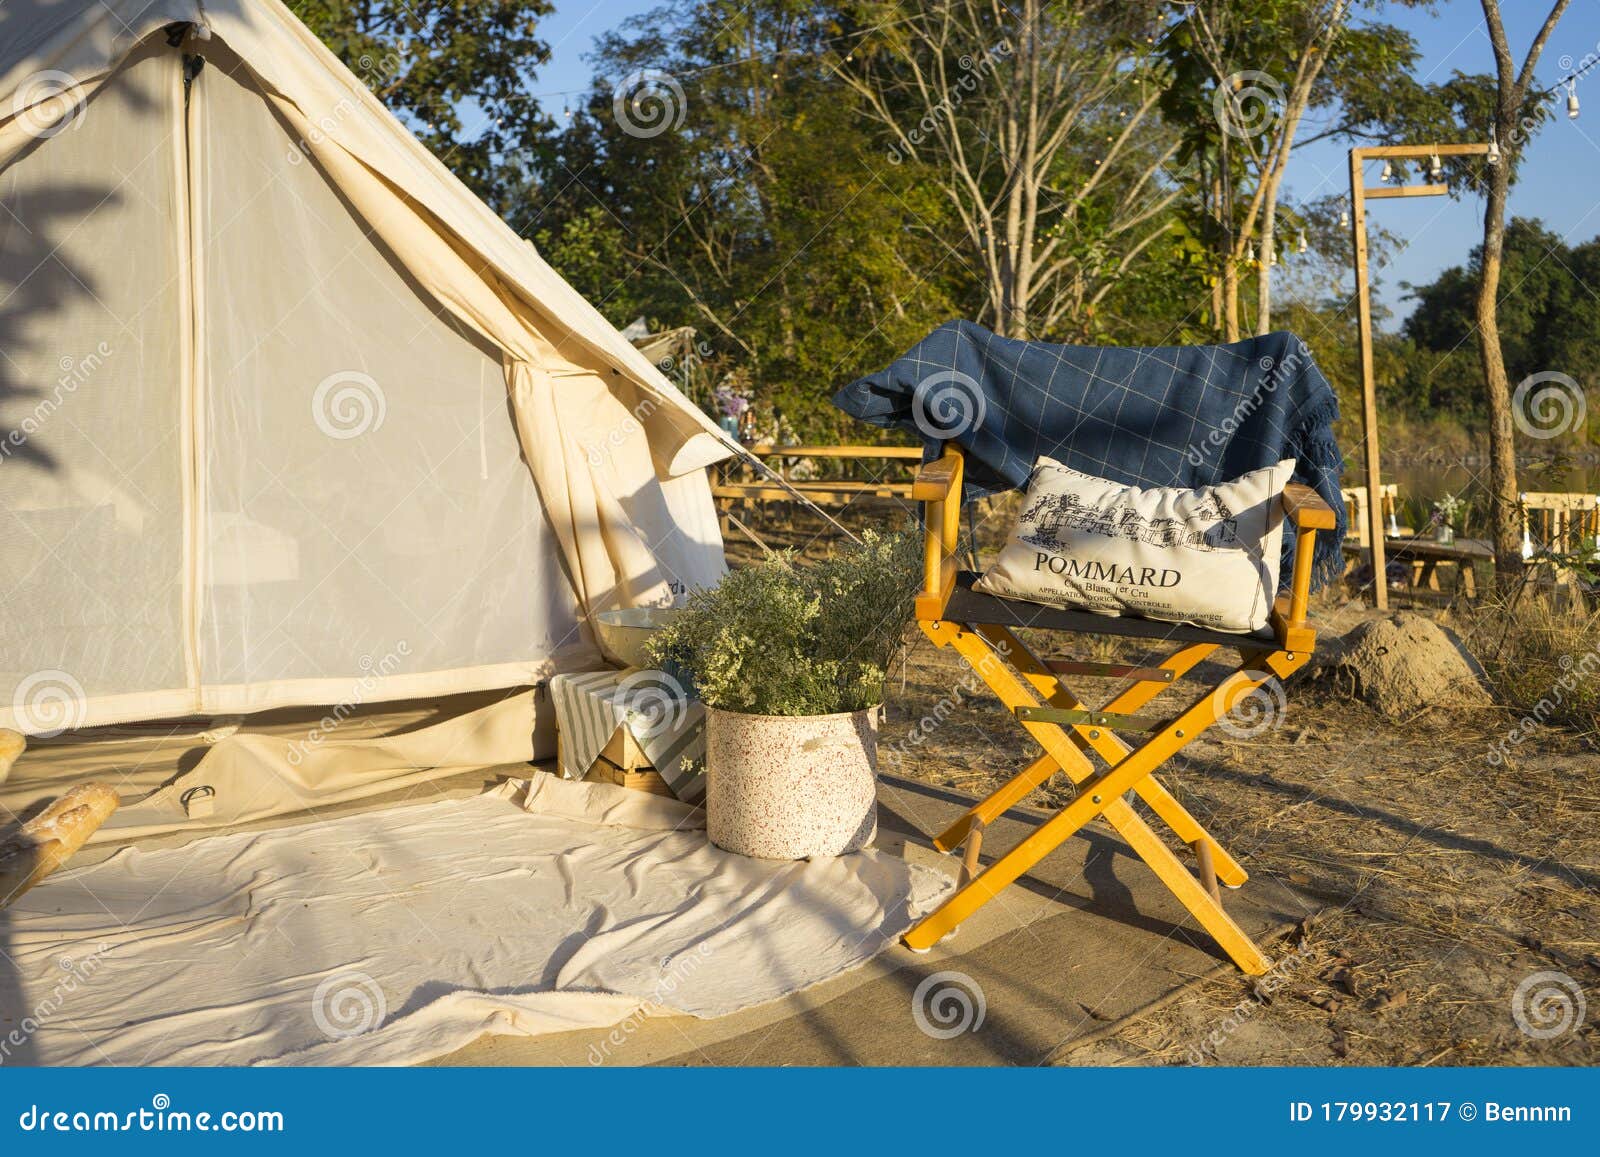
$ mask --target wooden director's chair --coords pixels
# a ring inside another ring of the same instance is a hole
[[[1335,514],[1310,487],[1291,484],[1282,497],[1285,515],[1298,530],[1290,592],[1275,601],[1271,638],[1232,634],[1195,627],[1051,608],[973,591],[974,575],[956,570],[963,467],[961,450],[948,443],[941,458],[924,466],[914,482],[913,499],[925,503],[925,587],[915,600],[915,618],[936,646],[954,646],[1045,752],[934,840],[935,847],[946,854],[966,843],[961,887],[903,937],[909,948],[925,952],[1092,819],[1104,817],[1244,972],[1260,976],[1268,970],[1267,958],[1222,907],[1218,883],[1237,889],[1247,874],[1155,778],[1154,771],[1271,677],[1286,678],[1308,662],[1316,634],[1306,623],[1315,533],[1336,528]],[[1041,659],[1016,634],[1020,626],[1094,636],[1116,635],[1177,646],[1156,666]],[[1060,769],[1078,784],[1078,796],[1014,848],[978,872],[978,856],[984,829]],[[1169,719],[1137,712],[1223,647],[1239,650],[1238,668]],[[1085,706],[1060,677],[1068,675],[1122,678],[1134,684],[1098,709]],[[1194,852],[1197,871],[1191,872],[1124,797],[1131,790]]]

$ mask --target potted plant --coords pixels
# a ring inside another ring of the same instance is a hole
[[[749,409],[749,399],[732,383],[724,383],[716,388],[713,394],[713,400],[718,412],[719,425],[732,437],[738,440],[741,436],[743,418]]]
[[[707,834],[718,847],[754,857],[789,859],[842,855],[869,846],[876,834],[877,733],[888,670],[900,648],[918,579],[916,538],[908,534],[881,536],[868,532],[863,541],[807,567],[788,554],[773,554],[757,565],[730,572],[717,587],[693,593],[686,607],[651,640],[652,660],[687,677],[706,708]]]
[[[1455,534],[1455,523],[1458,517],[1463,512],[1464,502],[1452,493],[1448,493],[1442,499],[1434,501],[1432,518],[1435,539],[1438,543],[1447,545],[1454,542]]]

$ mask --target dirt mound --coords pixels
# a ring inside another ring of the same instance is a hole
[[[1397,613],[1362,623],[1328,648],[1317,663],[1317,676],[1349,690],[1390,719],[1406,719],[1425,708],[1438,705],[1481,706],[1491,703],[1479,666],[1455,636],[1425,616]]]

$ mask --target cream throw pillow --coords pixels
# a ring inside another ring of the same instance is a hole
[[[1129,615],[1241,633],[1266,629],[1278,584],[1282,538],[1281,494],[1296,464],[1292,458],[1225,483],[1193,489],[1140,489],[1084,474],[1043,456],[1036,462],[1019,518],[1001,555],[974,585],[981,592],[1050,606],[1080,608],[1108,615]]]

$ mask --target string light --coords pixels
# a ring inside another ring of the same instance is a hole
[[[1340,228],[1348,228],[1351,222],[1348,210],[1341,208],[1338,224]]]
[[[1442,161],[1439,155],[1436,153],[1430,157],[1429,166],[1429,174],[1430,178],[1436,181],[1443,175],[1443,168]]]
[[[1394,178],[1394,173],[1392,164],[1386,160],[1381,171],[1380,180],[1385,183],[1391,182]]]
[[[1299,253],[1303,254],[1307,253],[1309,248],[1306,235],[1303,228],[1299,230],[1296,244],[1296,248]]]
[[[1499,163],[1501,159],[1501,153],[1494,128],[1491,127],[1488,151],[1486,155],[1486,160],[1491,165],[1495,165]]]
[[[1255,263],[1257,259],[1253,241],[1247,243],[1247,247],[1245,257],[1246,261],[1250,263]]]
[[[1576,120],[1581,112],[1576,87],[1576,82],[1575,78],[1568,81],[1567,114],[1570,119]]]

